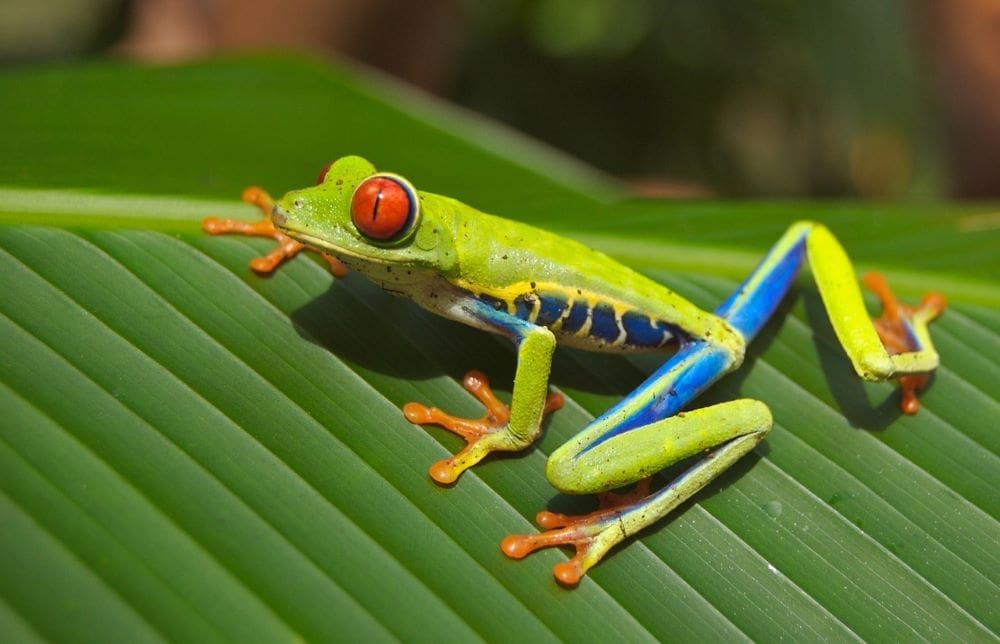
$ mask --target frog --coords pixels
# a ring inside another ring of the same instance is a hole
[[[773,427],[773,417],[765,402],[745,397],[696,408],[690,403],[719,379],[741,367],[749,344],[773,316],[803,267],[808,264],[833,332],[857,375],[865,381],[899,381],[901,411],[912,415],[921,407],[917,396],[940,363],[928,327],[947,305],[941,293],[926,293],[915,307],[899,302],[880,273],[868,273],[862,282],[882,300],[882,316],[869,318],[855,271],[842,245],[822,222],[794,221],[734,292],[713,311],[705,311],[665,285],[580,242],[524,223],[484,213],[454,198],[419,190],[400,174],[381,171],[363,157],[345,156],[325,166],[315,184],[274,199],[259,187],[247,188],[242,198],[261,210],[264,218],[255,222],[207,217],[201,227],[210,234],[239,234],[274,238],[276,249],[250,263],[253,270],[265,276],[304,249],[320,253],[337,279],[355,271],[388,292],[406,298],[434,314],[508,338],[515,348],[517,361],[509,405],[500,400],[482,371],[469,371],[462,385],[484,405],[483,418],[461,418],[415,401],[401,409],[411,424],[440,426],[464,438],[466,447],[429,467],[430,478],[444,486],[453,485],[464,472],[494,452],[518,452],[529,447],[541,436],[544,418],[562,407],[565,398],[548,385],[556,345],[598,352],[665,352],[666,360],[636,388],[549,455],[545,477],[559,493],[599,495],[599,509],[575,516],[542,510],[536,518],[542,533],[509,535],[499,543],[504,554],[518,560],[543,547],[562,546],[576,549],[570,558],[555,565],[553,575],[562,586],[572,587],[615,546],[658,522],[757,447]],[[687,468],[670,481],[653,488],[653,475],[680,464]]]

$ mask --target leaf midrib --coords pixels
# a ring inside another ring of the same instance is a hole
[[[256,209],[236,201],[153,195],[110,195],[83,191],[15,188],[0,186],[0,225],[31,225],[90,231],[132,229],[148,230],[177,235],[201,234],[199,223],[207,215],[254,220],[260,216]],[[705,274],[741,279],[759,263],[762,250],[657,238],[655,242],[646,241],[640,233],[618,229],[604,233],[578,232],[556,226],[561,232],[607,253],[638,269],[697,270]],[[948,293],[950,300],[1000,309],[1000,285],[955,271],[919,271],[881,261],[879,266],[900,293],[909,295],[918,294],[931,289]],[[860,273],[870,268],[861,262],[857,267]]]

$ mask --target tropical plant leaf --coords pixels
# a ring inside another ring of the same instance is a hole
[[[0,78],[6,154],[0,156],[0,574],[0,636],[6,640],[405,639],[438,640],[865,638],[992,639],[1000,627],[998,403],[994,378],[1000,347],[998,210],[988,205],[668,203],[628,200],[617,185],[536,146],[364,74],[292,59],[256,58],[150,70],[109,63],[5,72]],[[233,199],[246,184],[261,183],[276,192],[306,184],[327,159],[358,152],[428,189],[566,233],[606,250],[708,308],[720,302],[792,220],[809,216],[830,224],[862,267],[879,267],[909,297],[934,288],[948,294],[951,307],[932,329],[944,362],[915,417],[900,416],[892,385],[862,385],[854,379],[806,277],[756,342],[743,369],[713,388],[699,405],[747,395],[768,402],[777,422],[767,441],[674,516],[618,550],[571,592],[556,586],[549,569],[565,556],[552,550],[512,563],[496,547],[505,533],[529,531],[537,509],[585,509],[590,501],[556,496],[544,477],[544,456],[639,382],[662,357],[612,357],[565,351],[556,360],[552,383],[570,397],[537,448],[515,457],[490,459],[448,490],[429,481],[426,466],[458,447],[456,437],[408,425],[398,407],[415,399],[467,414],[478,410],[458,381],[467,368],[486,369],[501,390],[510,389],[513,351],[497,339],[432,316],[354,277],[335,281],[319,263],[297,258],[268,279],[252,275],[246,262],[268,246],[259,240],[204,237],[196,224],[206,214],[255,217]]]

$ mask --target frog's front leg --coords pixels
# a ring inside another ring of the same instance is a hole
[[[486,377],[477,371],[469,372],[463,379],[464,386],[483,403],[487,413],[480,419],[458,418],[418,403],[408,403],[403,410],[407,419],[414,424],[437,424],[463,437],[468,445],[454,456],[437,462],[429,469],[430,477],[442,484],[452,484],[465,470],[479,462],[492,451],[519,451],[532,444],[540,434],[543,416],[561,407],[564,399],[557,393],[547,394],[549,372],[556,341],[551,331],[497,310],[476,300],[469,299],[451,314],[455,318],[477,327],[501,333],[511,339],[517,347],[517,366],[510,408],[494,396]]]
[[[215,217],[206,217],[202,223],[202,229],[211,235],[236,234],[247,236],[272,238],[278,243],[267,255],[251,260],[250,265],[255,272],[266,275],[274,271],[284,260],[292,258],[308,247],[278,231],[273,224],[271,217],[275,202],[267,192],[255,185],[244,190],[241,196],[243,201],[259,208],[264,214],[263,219],[253,222],[231,219],[222,219]],[[348,269],[339,260],[325,253],[320,253],[329,265],[331,273],[338,277],[346,276]]]

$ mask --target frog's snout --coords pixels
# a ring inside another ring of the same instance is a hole
[[[279,227],[284,227],[287,221],[287,216],[280,208],[276,203],[271,212],[271,219],[275,226]]]

